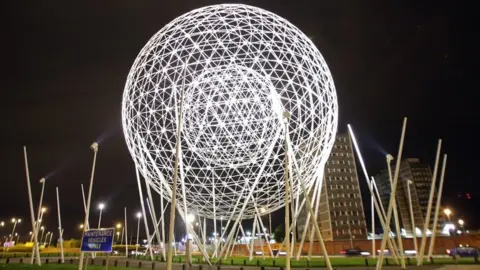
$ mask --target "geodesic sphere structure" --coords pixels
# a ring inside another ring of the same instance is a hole
[[[291,168],[290,179],[294,197],[298,196],[300,179],[308,188],[321,179],[324,165],[333,145],[337,124],[337,99],[331,74],[321,54],[312,42],[296,27],[281,17],[259,8],[238,4],[226,4],[203,7],[187,13],[173,20],[151,38],[136,58],[128,76],[123,96],[122,113],[123,128],[128,148],[139,170],[153,189],[171,199],[179,111],[182,107],[181,153],[177,191],[178,206],[183,207],[185,202],[190,213],[209,218],[224,219],[240,216],[250,219],[256,213],[265,214],[279,209],[285,202],[284,176],[285,136],[284,112],[289,111],[288,132],[290,138]]]

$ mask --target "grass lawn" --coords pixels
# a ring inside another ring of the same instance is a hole
[[[271,258],[266,258],[256,257],[251,261],[246,257],[238,257],[238,256],[220,260],[215,259],[211,260],[212,264],[244,266],[285,267],[285,258],[283,257],[273,259]],[[333,267],[363,266],[367,266],[366,263],[371,267],[377,264],[377,259],[357,257],[332,257],[330,260]],[[305,258],[298,260],[291,260],[291,267],[303,267],[307,268],[324,267],[326,266],[324,258],[314,257],[310,261]],[[445,257],[441,258],[434,258],[434,265],[459,264],[475,264],[474,258],[461,258],[456,261],[449,257]],[[18,270],[23,269],[38,268],[37,266],[28,264],[19,264],[14,263],[6,265],[0,265],[0,270],[7,269]],[[67,264],[62,265],[54,264],[50,264],[48,265],[42,265],[42,269],[62,270],[77,269],[79,266]],[[193,256],[192,259],[194,264],[206,264],[201,256]],[[185,256],[177,256],[172,260],[176,263],[181,263],[185,262]],[[394,259],[387,257],[384,261],[384,265],[395,265]],[[407,267],[410,265],[416,265],[416,260],[412,258],[406,261]],[[97,270],[104,270],[103,266],[89,266],[88,269]],[[138,256],[137,259],[144,260],[149,260],[150,256]],[[123,270],[128,268],[116,267],[108,267],[114,269]],[[156,262],[161,260],[161,256],[156,256],[155,258]],[[432,263],[429,261],[425,261],[425,266]],[[136,268],[135,264],[131,264],[130,268]],[[116,257],[111,257],[109,261],[113,261]],[[130,260],[134,260],[133,256]]]
[[[3,270],[36,270],[40,269],[47,270],[78,270],[78,265],[63,264],[63,265],[54,264],[50,264],[46,265],[44,264],[40,267],[36,265],[26,264],[10,264],[6,265],[0,265],[0,269]],[[106,268],[103,266],[93,266],[89,265],[87,269],[94,270],[103,270]],[[109,269],[111,268],[117,270],[125,270],[129,269],[131,270],[133,268],[113,267],[109,267]]]

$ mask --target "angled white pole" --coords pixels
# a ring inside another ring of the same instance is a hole
[[[443,140],[439,139],[437,149],[434,171],[432,178],[431,188],[427,208],[427,212],[425,217],[425,221],[424,225],[423,230],[420,248],[420,252],[418,258],[417,265],[419,266],[423,265],[423,261],[425,253],[426,243],[427,230],[429,226],[430,222],[431,211],[433,200],[435,189],[435,185],[437,177],[438,168],[440,156],[441,151],[442,141]]]
[[[361,152],[352,129],[350,125],[347,125],[353,144],[355,151],[360,162],[360,164],[369,188],[371,196],[373,196],[375,209],[376,209],[377,215],[381,224],[383,231],[385,231],[384,213],[382,213],[383,206],[378,201],[380,197],[378,193],[378,188],[377,190],[374,178],[370,180],[366,168]],[[398,263],[395,250],[396,250],[395,246],[393,241],[388,237],[388,241],[389,247],[391,251],[395,261]],[[375,194],[373,188],[375,188],[377,192],[378,200]]]
[[[313,210],[311,201],[309,197],[309,193],[308,193],[303,181],[302,177],[299,177],[298,182],[299,180],[299,185],[303,194],[306,204],[312,218],[313,223],[322,252],[325,260],[326,268],[330,270],[333,270],[330,259],[328,255],[324,241],[317,221],[317,217]],[[288,125],[290,116],[290,112],[284,112],[285,124],[285,140],[286,150],[285,148],[287,158],[286,161],[287,168],[289,168],[288,163],[291,158],[293,162],[298,171],[299,167],[295,157],[290,150],[291,144],[289,134],[289,127]],[[289,239],[290,234],[287,235],[288,230],[286,228],[286,239]],[[289,249],[287,245],[287,254],[288,256]],[[287,177],[291,173],[287,171]],[[319,176],[323,178],[323,173]],[[290,269],[290,266],[288,265],[288,270]],[[288,264],[291,262],[288,260]],[[320,165],[323,166],[324,164]],[[288,183],[288,181],[285,182]],[[287,224],[287,218],[286,221]]]
[[[257,221],[256,218],[254,218],[252,230],[252,236],[250,245],[250,249],[249,260],[252,261],[253,259],[254,246],[256,231],[256,225]],[[287,237],[286,235],[285,237]],[[288,251],[287,252],[288,254]]]
[[[375,244],[376,246],[375,228],[375,220],[374,213],[375,215],[374,198],[374,194],[371,194],[371,224],[372,242],[372,252],[371,254],[373,258],[376,258],[376,249]],[[373,189],[373,181],[371,181],[370,185],[370,189]]]
[[[412,233],[414,245],[415,253],[415,257],[418,261],[418,252],[417,239],[416,235],[417,235],[416,231],[414,214],[412,202],[410,186],[411,185],[413,184],[413,181],[409,180],[406,181],[408,181],[407,186],[408,200],[409,204],[410,220],[411,218]]]
[[[92,169],[91,173],[89,190],[86,208],[85,217],[83,229],[84,234],[87,229],[89,217],[89,214],[91,202],[91,196],[93,188],[94,175],[96,162],[96,159],[98,151],[98,145],[95,141],[90,147],[93,151],[94,153]],[[84,252],[81,252],[80,255],[78,270],[82,270],[83,266],[84,254]]]
[[[441,204],[441,200],[443,189],[443,185],[446,167],[447,159],[447,154],[444,154],[444,156],[441,173],[439,186],[438,190],[437,199],[436,205],[434,213],[434,221],[432,231],[432,235],[430,241],[429,249],[428,251],[428,255],[429,259],[432,256],[435,240],[437,228],[438,218],[440,208]]]
[[[304,225],[304,229],[302,233],[300,244],[300,245],[298,246],[303,247],[306,236],[308,229],[306,229],[310,227],[310,212],[307,212],[307,217]],[[316,196],[318,189],[318,187],[319,185],[314,184],[314,189],[312,197],[312,203],[314,203],[315,205],[316,200]],[[296,255],[296,260],[299,260],[301,255],[302,248],[299,248]],[[310,243],[311,241],[311,236],[310,238]],[[269,217],[270,219],[270,214]]]
[[[405,117],[403,122],[403,126],[400,141],[396,164],[391,193],[390,201],[388,206],[387,215],[385,222],[385,226],[383,234],[383,238],[381,244],[380,255],[376,265],[377,270],[381,270],[382,269],[385,250],[387,239],[391,238],[390,237],[390,223],[393,211],[394,201],[396,197],[396,192],[399,175],[401,161],[404,141],[406,130],[407,122],[407,118]],[[402,269],[405,269],[404,265],[402,265]]]
[[[125,250],[126,252],[125,257],[128,258],[128,244],[129,246],[128,239],[128,235],[127,218],[127,209],[128,208],[124,207],[124,218],[125,222],[124,226],[125,238]]]
[[[401,231],[399,221],[399,219],[397,207],[396,198],[390,201],[393,203],[393,208],[394,220],[396,231],[396,235],[398,243],[400,259],[402,269],[406,269],[405,260],[405,255],[403,247],[403,243],[401,235]],[[391,162],[393,159],[393,155],[392,157],[389,153],[386,157],[390,184],[393,191],[393,182],[391,168]]]
[[[45,178],[41,178],[40,181],[41,185],[42,185],[40,198],[39,202],[37,215],[37,219],[35,223],[35,230],[37,231],[37,235],[38,235],[38,231],[40,227],[40,221],[42,217],[42,211],[43,197],[45,184],[46,180]],[[39,249],[39,244],[38,242],[34,242],[34,244],[32,248],[31,259],[32,264],[34,259],[35,258],[33,258],[36,253],[35,249]]]
[[[290,197],[289,192],[290,192],[289,177],[289,162],[288,139],[287,141],[288,133],[288,124],[290,116],[290,112],[284,112],[284,116],[285,128],[284,130],[285,134],[285,161],[284,168],[285,190],[285,241],[284,239],[286,251],[285,264],[285,269],[290,270],[290,258],[291,254],[290,243],[290,233],[286,233],[290,231],[290,212],[289,201]],[[308,194],[304,195],[308,197]]]
[[[162,257],[165,261],[166,259],[166,255],[165,248],[166,250],[165,239],[165,214],[164,201],[163,193],[161,191],[160,194],[160,205],[162,210],[161,213],[161,226],[162,240],[161,247],[162,253]]]
[[[145,231],[147,235],[147,241],[150,241],[150,236],[148,223],[146,211],[145,212],[144,199],[142,189],[141,182],[139,174],[139,169],[137,166],[136,171],[136,175],[140,200],[143,218],[144,219]],[[153,255],[152,249],[150,248],[149,247],[150,258],[152,261],[154,260]],[[137,245],[138,243],[138,231],[137,233]]]
[[[57,186],[56,189],[57,205],[58,221],[58,225],[60,242],[61,258],[61,262],[63,263],[65,262],[64,257],[63,235],[63,231],[61,221],[61,213],[60,206],[59,191]]]
[[[262,231],[263,233],[267,243],[267,246],[269,250],[271,256],[273,259],[273,251],[270,244],[270,236],[267,237],[267,235],[263,229]],[[267,228],[264,225],[263,221],[260,216],[260,213],[256,204],[255,202],[255,210],[257,214],[261,228]],[[263,251],[263,246],[262,248],[262,253]]]
[[[32,230],[34,237],[34,247],[39,244],[38,243],[38,232],[36,229],[35,221],[32,195],[30,181],[28,162],[26,146],[23,147],[26,176],[28,194],[29,198],[29,202],[30,214],[31,218]],[[39,250],[38,248],[34,248],[34,252],[36,253],[36,261],[39,266],[41,265]],[[31,264],[35,263],[33,258],[31,258],[31,259]]]
[[[157,218],[154,205],[153,198],[151,193],[151,189],[150,185],[147,180],[147,178],[144,178],[147,191],[148,200],[147,203],[148,207],[150,211],[150,215],[153,221],[154,227],[155,225],[155,235],[157,239],[159,247],[160,245],[161,247],[161,239],[160,232],[158,229]],[[161,213],[163,210],[164,209],[160,209]]]
[[[187,71],[187,67],[185,64],[184,68],[182,86],[180,100],[180,104],[178,110],[177,134],[176,141],[176,148],[174,165],[173,180],[172,186],[171,205],[170,213],[169,230],[169,236],[168,240],[169,246],[167,255],[167,259],[166,270],[172,270],[173,256],[172,248],[171,248],[174,243],[174,228],[175,218],[177,189],[178,173],[179,163],[179,159],[181,148],[181,141],[183,109],[184,99],[186,71]]]

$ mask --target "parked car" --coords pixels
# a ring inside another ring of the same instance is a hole
[[[347,249],[343,250],[340,252],[342,255],[349,256],[367,256],[371,254],[368,252],[363,252],[361,249],[357,248],[350,248],[352,249]]]
[[[447,249],[447,254],[453,257],[457,256],[462,257],[479,257],[480,253],[479,249],[475,247],[467,246],[458,246],[458,247],[451,249]]]

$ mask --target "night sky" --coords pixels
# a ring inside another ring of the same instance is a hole
[[[22,235],[31,230],[22,146],[27,145],[35,205],[39,200],[40,188],[39,179],[48,176],[44,203],[50,208],[44,219],[48,230],[56,228],[55,186],[59,187],[66,238],[80,236],[77,226],[84,220],[80,183],[88,184],[93,154],[89,147],[92,142],[100,141],[92,204],[103,201],[107,204],[102,220],[105,227],[123,219],[123,206],[127,207],[130,221],[140,208],[133,163],[126,147],[121,127],[121,100],[127,74],[136,56],[147,41],[169,21],[192,9],[223,1],[163,1],[11,1],[4,3],[1,42],[1,81],[0,114],[2,118],[0,137],[0,168],[1,174],[0,221],[9,221],[13,216],[25,219],[18,229]],[[479,201],[478,156],[474,154],[479,149],[474,139],[478,131],[478,85],[474,83],[473,58],[478,55],[478,48],[474,50],[473,9],[460,1],[296,1],[239,1],[269,10],[287,19],[312,38],[328,63],[334,78],[339,99],[340,115],[339,132],[345,132],[347,123],[352,124],[361,145],[369,172],[372,176],[385,166],[385,152],[396,156],[403,117],[409,116],[404,157],[417,157],[433,166],[437,140],[444,139],[444,150],[449,156],[442,204],[452,207],[455,219],[464,218],[468,229],[478,228],[480,221],[474,207]],[[99,212],[92,207],[91,222],[96,225]],[[0,228],[0,236],[7,235],[12,228]],[[281,222],[281,212],[273,216],[276,224]],[[361,185],[365,187],[364,174],[359,174]],[[366,210],[370,202],[364,200]]]

